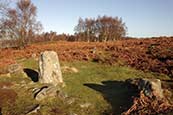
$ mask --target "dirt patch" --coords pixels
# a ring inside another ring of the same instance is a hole
[[[10,88],[13,84],[10,82],[0,82],[0,86],[1,90],[3,88]]]
[[[1,107],[7,104],[11,104],[14,103],[17,96],[17,94],[14,90],[10,89],[4,89],[0,88],[0,107]]]
[[[9,88],[13,85],[13,84],[9,82],[0,82],[0,106],[1,108],[4,104],[13,103],[15,102],[15,97],[16,99],[17,93],[13,90]]]

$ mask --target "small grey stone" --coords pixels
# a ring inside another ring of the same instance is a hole
[[[70,105],[75,102],[75,98],[67,98],[66,101],[67,104]]]
[[[34,98],[39,101],[40,101],[46,98],[51,98],[49,97],[53,98],[57,96],[57,92],[59,89],[53,86],[44,86],[38,89],[35,89],[33,90]]]
[[[83,103],[85,104],[80,104],[80,107],[83,108],[87,108],[91,106],[93,104],[89,103]]]
[[[78,114],[71,112],[67,115],[78,115]]]
[[[23,113],[27,115],[34,113],[35,113],[40,109],[40,105],[39,104],[35,104],[33,105],[32,105],[25,107],[25,109]]]
[[[9,66],[8,69],[9,73],[13,73],[22,72],[22,66],[18,64],[13,64]]]

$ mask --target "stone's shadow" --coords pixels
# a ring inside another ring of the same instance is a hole
[[[31,69],[25,68],[23,69],[25,73],[26,73],[29,78],[32,78],[30,79],[34,82],[38,82],[39,80],[39,75],[37,71]]]
[[[170,83],[173,83],[173,80],[162,80],[162,81]]]
[[[162,80],[162,88],[167,89],[169,89],[173,91],[173,80]]]
[[[126,111],[130,108],[133,103],[133,97],[136,96],[137,96],[138,92],[136,88],[134,87],[128,86],[130,85],[123,81],[103,81],[102,84],[103,85],[97,84],[88,83],[83,85],[86,86],[97,91],[101,93],[106,101],[111,104],[112,108],[113,115],[118,115],[125,111]]]
[[[34,93],[34,97],[35,99],[37,95],[44,89],[48,88],[48,86],[44,86],[39,89]]]
[[[1,111],[2,112],[0,107],[0,114],[1,115],[2,115]]]

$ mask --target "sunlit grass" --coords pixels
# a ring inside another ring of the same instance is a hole
[[[145,77],[146,78],[158,77],[158,75],[151,73],[144,72],[133,69],[128,67],[124,67],[116,65],[113,66],[91,62],[82,62],[77,61],[73,62],[61,62],[61,66],[66,66],[75,67],[80,72],[76,73],[68,72],[63,72],[63,76],[66,87],[62,88],[62,92],[68,95],[67,99],[63,100],[58,98],[52,99],[47,99],[43,102],[40,102],[41,106],[40,113],[38,114],[45,115],[57,115],[55,114],[61,115],[70,114],[74,113],[80,115],[94,115],[109,114],[112,108],[118,113],[122,112],[121,108],[121,104],[126,104],[126,97],[129,90],[127,87],[122,87],[122,82],[129,78]],[[1,76],[0,82],[4,81],[7,82],[13,82],[20,85],[13,88],[20,95],[16,101],[16,107],[9,108],[5,108],[5,110],[11,111],[12,114],[15,110],[19,115],[24,110],[19,107],[24,107],[31,103],[29,102],[30,98],[32,103],[38,103],[32,99],[30,90],[27,90],[32,87],[36,87],[40,85],[39,83],[32,83],[31,79],[26,76],[22,75],[22,72],[17,74],[11,74],[11,77]],[[33,59],[28,59],[21,62],[24,68],[35,69],[33,70],[38,70],[38,62]],[[68,101],[73,99],[75,101],[70,104],[68,102]],[[82,106],[88,104],[87,108]],[[167,77],[165,76],[159,76],[161,77]],[[23,83],[23,87],[21,87],[22,85]]]

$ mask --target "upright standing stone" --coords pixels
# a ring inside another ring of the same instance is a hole
[[[62,77],[62,74],[59,61],[57,53],[53,51],[44,51],[46,52],[42,52],[39,59],[39,74],[40,74],[39,78],[40,76],[39,81],[42,83],[50,83],[54,85],[55,86],[60,85],[64,85]]]

